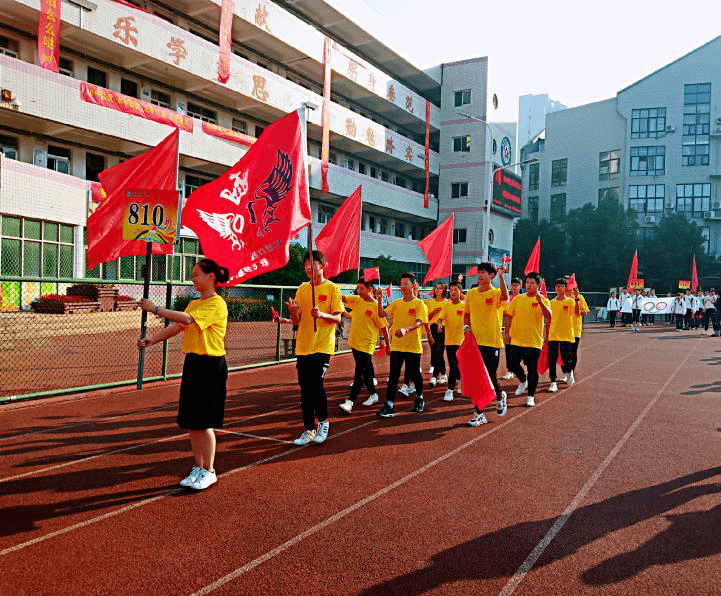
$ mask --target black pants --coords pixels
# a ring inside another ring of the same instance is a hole
[[[576,337],[573,345],[572,343],[572,353],[571,366],[571,370],[574,371],[577,365],[578,359],[578,350],[580,341],[580,337]]]
[[[354,403],[360,393],[361,389],[364,385],[371,395],[376,393],[374,383],[375,373],[371,354],[354,349],[351,349],[355,363],[354,381],[350,390],[349,399]]]
[[[713,309],[706,309],[704,312],[703,321],[704,331],[708,331],[710,321],[711,321],[713,313]]]
[[[572,357],[573,343],[561,341],[548,341],[548,348],[549,372],[549,377],[552,383],[556,381],[556,365],[559,353],[560,352],[562,363],[561,369],[564,374],[566,374],[572,371],[571,365],[572,361]]]
[[[298,356],[296,365],[301,395],[301,402],[304,423],[306,430],[313,430],[315,426],[315,417],[320,422],[326,421],[328,416],[327,397],[323,383],[330,361],[330,354],[316,353],[308,355]]]
[[[712,309],[712,322],[714,331],[718,333],[721,328],[721,309]]]
[[[460,346],[455,345],[451,346],[447,344],[446,348],[446,352],[448,360],[449,369],[448,384],[448,389],[454,390],[456,386],[456,382],[460,379],[460,372],[458,366],[458,362],[456,353]]]
[[[433,368],[433,376],[436,377],[446,374],[446,368],[444,356],[445,346],[445,332],[438,332],[438,325],[434,322],[430,327],[432,337],[435,343],[431,349],[431,365]]]
[[[497,378],[497,371],[499,363],[500,353],[499,348],[478,345],[478,347],[484,363],[492,382],[497,399],[501,399],[501,390]]]
[[[511,370],[516,376],[521,383],[528,381],[528,396],[534,396],[539,381],[538,364],[541,350],[529,347],[511,346],[512,351]],[[527,372],[523,370],[522,362],[526,366]]]
[[[691,309],[687,309],[684,318],[684,327],[687,329],[691,329],[692,321],[692,314],[693,314]]]
[[[675,313],[676,323],[676,328],[679,329],[683,329],[684,325],[684,315],[679,313]]]
[[[633,309],[632,314],[632,322],[635,323],[639,323],[640,321],[640,309]]]
[[[615,328],[616,322],[617,311],[609,311],[609,318],[610,326],[611,328]]]
[[[400,376],[401,369],[405,362],[405,371],[410,380],[414,382],[417,396],[421,398],[423,391],[423,378],[420,369],[421,354],[396,351],[391,351],[390,358],[390,371],[386,397],[386,401],[390,402],[394,402]]]

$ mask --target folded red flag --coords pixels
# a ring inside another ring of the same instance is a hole
[[[275,322],[279,317],[279,313],[271,306],[270,308],[272,312],[273,318],[272,316],[272,321]]]
[[[378,356],[380,357],[384,357],[387,350],[385,342],[380,348],[378,352]]]
[[[390,301],[392,289],[392,284],[388,284],[390,285],[386,288],[386,296]]]
[[[578,287],[575,276],[575,273],[572,273],[567,283],[567,290],[571,290]]]
[[[539,375],[543,375],[547,372],[549,368],[548,357],[548,343],[544,342],[539,358],[538,363],[538,371]]]
[[[457,352],[457,358],[462,380],[462,393],[471,399],[472,404],[481,410],[497,397],[489,374],[485,366],[473,334],[467,334]]]

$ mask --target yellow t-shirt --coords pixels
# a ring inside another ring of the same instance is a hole
[[[503,348],[503,343],[501,330],[503,310],[506,302],[501,300],[501,290],[493,287],[482,293],[477,287],[466,293],[465,310],[470,316],[471,328],[478,345],[490,347]]]
[[[370,354],[374,352],[377,340],[379,330],[383,329],[386,325],[386,321],[378,316],[378,306],[376,301],[370,302],[366,301],[359,296],[353,295],[345,297],[345,306],[350,309],[352,318],[348,338],[348,345],[353,349]]]
[[[301,318],[296,335],[296,355],[307,355],[317,353],[334,354],[336,323],[326,320],[316,319],[317,331],[314,331],[313,318],[310,313],[313,307],[310,282],[304,282],[297,290],[295,299],[299,305]],[[316,305],[321,312],[328,314],[340,313],[343,309],[341,301],[341,295],[339,286],[327,280],[315,287]]]
[[[414,353],[422,353],[421,337],[422,335],[422,326],[400,338],[396,337],[394,334],[397,329],[409,327],[419,319],[423,324],[428,322],[427,310],[420,299],[414,298],[407,302],[401,298],[393,301],[389,306],[385,308],[385,312],[392,318],[392,324],[390,332],[391,338],[391,351]]]
[[[184,311],[193,317],[195,323],[185,326],[181,347],[182,352],[213,356],[221,356],[225,355],[224,339],[226,334],[228,315],[227,303],[217,294],[208,298],[192,300]]]
[[[549,330],[549,341],[562,341],[574,343],[575,339],[574,334],[573,323],[575,307],[575,302],[573,298],[567,297],[561,301],[555,298],[551,301],[552,318]]]
[[[443,312],[441,314],[445,331],[445,345],[456,346],[460,346],[464,338],[464,320],[465,304],[462,300],[456,305],[450,300],[445,303]]]
[[[543,332],[544,320],[543,311],[535,296],[531,299],[526,293],[514,298],[507,309],[507,315],[513,318],[510,327],[513,346],[535,348],[540,350],[543,346]],[[541,295],[541,300],[550,308],[549,300]]]
[[[580,338],[582,334],[583,319],[583,315],[588,313],[589,309],[586,301],[582,294],[579,293],[579,304],[581,315],[577,316],[574,314],[573,318],[574,328],[574,338]],[[574,311],[575,314],[575,308]]]
[[[442,314],[444,304],[448,301],[445,299],[438,300],[434,297],[429,299],[423,300],[424,305],[426,306],[428,314],[428,321],[429,325],[435,323],[437,323]],[[429,316],[431,312],[440,308],[440,312],[433,316]]]

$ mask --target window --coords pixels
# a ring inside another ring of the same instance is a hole
[[[451,198],[455,198],[466,197],[468,196],[468,188],[469,182],[457,182],[451,184]]]
[[[567,159],[561,159],[552,161],[551,184],[552,187],[557,187],[566,186],[567,180]]]
[[[465,105],[469,105],[471,102],[471,89],[456,91],[454,93],[454,107],[461,107]]]
[[[663,213],[665,206],[665,185],[661,184],[657,185],[633,185],[629,187],[629,195],[628,208],[632,209],[638,213]]]
[[[367,169],[365,164],[361,162],[359,162],[358,167],[358,172],[361,174],[366,174]]]
[[[329,152],[329,163],[337,165],[338,158],[336,153],[332,152]],[[258,136],[257,133],[256,136]]]
[[[399,176],[395,176],[395,184],[400,187],[405,188],[406,188],[406,180],[403,178]]]
[[[248,129],[248,125],[246,120],[234,118],[232,120],[232,130],[239,133],[243,134],[247,134]]]
[[[620,153],[617,149],[612,151],[604,152],[599,153],[599,181],[618,179],[620,170]]]
[[[453,152],[470,152],[471,139],[470,135],[467,135],[459,137],[453,137]]]
[[[350,170],[355,170],[355,164],[353,159],[351,159],[347,158],[345,161],[345,167]]]
[[[217,112],[204,107],[194,103],[189,102],[187,108],[187,115],[213,124],[217,124]]]
[[[711,185],[708,183],[698,183],[694,184],[676,184],[676,211],[694,215],[700,217],[705,212],[710,210],[710,205]]]
[[[70,173],[70,165],[71,153],[69,149],[56,146],[48,145],[47,168],[63,173],[68,174]]]
[[[559,194],[551,195],[550,216],[551,222],[556,222],[561,221],[565,218],[566,210],[566,194]]]
[[[87,82],[91,83],[91,84],[107,88],[107,75],[104,71],[88,66],[87,71]]]
[[[3,36],[0,35],[0,53],[15,58],[19,58],[19,43],[14,39]]]
[[[171,98],[170,94],[160,91],[152,89],[150,103],[162,107],[170,109],[171,105]]]
[[[540,163],[535,163],[529,165],[529,185],[528,190],[530,191],[539,190],[539,185]]]
[[[17,138],[0,135],[0,154],[8,158],[18,160],[18,140]]]
[[[405,224],[402,222],[397,222],[395,223],[394,232],[395,236],[400,238],[404,238],[405,234]]]
[[[538,195],[532,197],[528,197],[528,219],[533,222],[538,223],[539,199]]]
[[[709,165],[710,104],[711,88],[710,82],[702,84],[690,84],[684,85],[684,103],[682,149],[682,166],[690,166]]]
[[[492,153],[494,156],[497,152],[497,143],[496,139],[493,139],[492,142]]]
[[[207,179],[187,174],[185,175],[184,190],[184,196],[185,198],[189,197],[191,193],[201,186],[211,181],[210,179]]]
[[[665,146],[648,146],[646,147],[632,147],[630,150],[630,176],[665,175]]]
[[[632,116],[631,139],[653,138],[657,138],[665,134],[666,124],[666,108],[649,108],[645,109],[632,109]]]
[[[704,249],[707,254],[710,253],[710,228],[707,226],[700,227],[702,236],[705,239],[704,244]]]
[[[610,188],[604,188],[598,190],[598,203],[607,200],[614,200],[620,203],[621,199],[621,187],[612,187]]]
[[[191,238],[182,238],[180,245],[181,252],[180,259],[183,264],[184,281],[190,281],[192,278],[192,270],[199,259],[203,257],[202,249],[198,240]],[[175,269],[175,263],[172,263],[171,269]]]
[[[59,65],[59,73],[70,77],[74,77],[74,65],[73,61],[69,59],[64,57],[60,57],[58,65]]]
[[[256,125],[255,128],[255,136],[256,138],[260,137],[260,136],[264,130],[264,127],[259,125]],[[333,163],[337,163],[337,159],[336,161],[332,162]]]
[[[138,98],[138,83],[129,79],[121,78],[121,93],[128,96]]]
[[[99,181],[98,174],[106,169],[106,161],[104,156],[87,152],[86,155],[86,159],[85,176],[86,180]]]
[[[368,228],[370,232],[375,232],[376,228],[376,220],[375,216],[369,215],[368,218]]]
[[[376,167],[372,166],[371,166],[370,171],[370,176],[373,178],[378,178],[378,173]]]
[[[381,171],[381,180],[385,182],[388,182],[389,180],[389,176],[388,172],[384,171]]]
[[[336,208],[320,204],[318,210],[317,219],[318,223],[324,224],[328,222],[332,217],[335,214]]]
[[[466,243],[467,239],[467,229],[453,229],[453,244]]]
[[[388,220],[384,218],[381,218],[380,221],[379,233],[385,235],[388,233]]]
[[[54,278],[71,278],[73,274],[73,229],[70,225],[6,216],[2,216],[2,225],[0,229],[0,271],[2,275],[7,275]]]

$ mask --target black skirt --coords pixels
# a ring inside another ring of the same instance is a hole
[[[212,356],[187,353],[185,357],[182,376],[177,423],[181,428],[189,430],[203,430],[213,428],[222,428],[224,424],[224,411],[228,371],[225,356]]]

